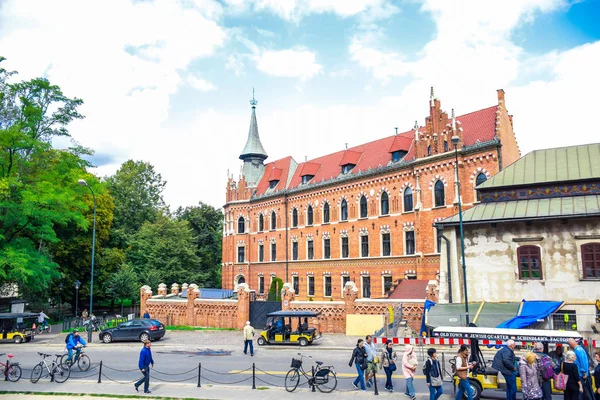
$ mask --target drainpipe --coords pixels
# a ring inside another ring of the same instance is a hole
[[[447,260],[447,273],[448,293],[448,297],[449,303],[452,303],[452,295],[451,272],[451,267],[450,252],[451,248],[449,239],[442,233],[444,229],[442,225],[435,225],[437,231],[438,237],[444,240],[446,244]]]
[[[289,253],[288,235],[289,231],[288,226],[288,196],[287,191],[284,195],[285,215],[285,263],[286,283],[290,282],[289,281],[289,256],[288,251]]]

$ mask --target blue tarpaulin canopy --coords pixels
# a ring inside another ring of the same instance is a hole
[[[530,301],[522,300],[522,304],[516,316],[504,322],[497,326],[499,328],[512,328],[519,329],[526,328],[548,317],[552,313],[559,309],[564,302],[542,301]]]

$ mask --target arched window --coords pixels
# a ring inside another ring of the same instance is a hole
[[[263,231],[264,229],[264,218],[262,214],[259,214],[259,227],[258,231]]]
[[[435,184],[434,189],[434,193],[435,207],[440,207],[445,205],[445,191],[444,184],[442,181],[438,180]]]
[[[340,209],[341,213],[340,217],[341,221],[347,221],[348,219],[348,207],[346,199],[343,199],[341,203]]]
[[[384,191],[381,196],[381,213],[382,215],[386,215],[389,214],[389,197],[387,193],[387,192]]]
[[[294,208],[292,212],[292,227],[297,227],[298,225],[298,212],[296,208]]]
[[[476,178],[475,183],[475,187],[476,187],[483,183],[487,180],[487,176],[483,173],[479,173]],[[477,201],[481,201],[481,193],[480,191],[476,191],[476,197]]]
[[[407,187],[404,191],[403,197],[404,211],[404,212],[408,212],[413,211],[413,193],[411,188]]]
[[[271,217],[271,230],[275,230],[276,228],[276,213],[273,211],[272,210]]]
[[[307,225],[313,225],[313,210],[312,206],[309,205],[307,211]]]
[[[367,218],[368,216],[368,208],[367,210],[368,205],[367,200],[365,196],[362,196],[360,200],[360,218]]]
[[[238,220],[238,233],[245,233],[245,220],[243,216],[240,216]]]
[[[330,208],[329,203],[325,202],[325,203],[323,206],[323,223],[329,223],[330,221]]]

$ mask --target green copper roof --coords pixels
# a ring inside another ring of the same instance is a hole
[[[477,189],[490,189],[511,186],[539,184],[600,178],[600,143],[533,151],[523,157],[480,185]]]
[[[543,199],[522,200],[502,202],[482,203],[474,207],[463,212],[463,223],[468,224],[500,222],[507,222],[517,220],[555,219],[596,216],[600,216],[600,195],[588,195],[586,196],[560,197]],[[440,222],[442,224],[455,225],[459,223],[459,216],[457,214]]]
[[[261,143],[259,136],[256,117],[255,108],[256,103],[255,101],[254,98],[251,102],[252,106],[252,111],[250,124],[248,138],[245,146],[239,158],[243,160],[250,157],[255,157],[265,160],[268,156]],[[252,102],[253,100],[255,103],[253,105]]]

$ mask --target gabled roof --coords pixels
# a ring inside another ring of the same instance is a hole
[[[407,133],[400,134],[395,136],[392,145],[388,151],[388,153],[392,153],[396,151],[407,151],[410,147],[412,140],[412,136],[406,134],[411,132],[407,132]]]
[[[321,166],[320,164],[312,162],[306,162],[304,163],[303,163],[299,173],[301,177],[303,176],[310,175],[314,176],[317,172]]]
[[[344,153],[339,165],[341,166],[350,164],[354,165],[358,164],[358,162],[362,154],[362,151],[346,150]]]
[[[600,143],[532,151],[520,159],[480,185],[477,189],[490,189],[510,186],[531,185],[536,185],[556,182],[577,181],[593,179],[600,179]]]

